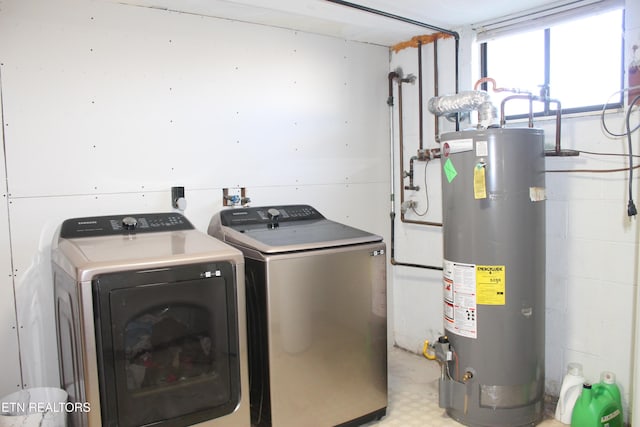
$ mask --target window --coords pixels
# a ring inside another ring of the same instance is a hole
[[[560,101],[563,113],[601,110],[607,101],[610,107],[620,107],[622,103],[622,94],[616,99],[610,100],[611,95],[623,88],[623,59],[624,9],[617,8],[604,12],[554,24],[548,27],[519,33],[513,33],[482,43],[482,76],[495,79],[498,87],[523,90],[541,96]],[[505,104],[505,114],[511,118],[529,113],[528,100],[513,100]],[[534,102],[533,110],[536,115],[556,114],[557,102]],[[513,93],[493,93],[489,92],[498,107],[504,97]]]

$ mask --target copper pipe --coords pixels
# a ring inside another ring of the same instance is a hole
[[[559,100],[553,99],[547,99],[547,102],[551,103],[555,103],[557,105],[556,114],[556,125],[555,150],[555,154],[559,155],[561,152],[561,104]]]
[[[459,58],[460,42],[459,38],[455,38],[455,93],[459,93]],[[456,131],[460,131],[460,119],[458,114],[456,114],[456,128],[455,126]]]
[[[433,226],[438,227],[442,227],[443,225],[444,224],[438,222],[422,221],[413,220],[405,219],[404,214],[401,213],[401,221],[404,223]]]
[[[474,90],[478,90],[479,86],[484,83],[491,83],[493,93],[494,92],[504,92],[504,91],[517,93],[521,93],[525,92],[517,89],[498,88],[495,79],[489,77],[485,77],[480,79],[476,82],[474,86]]]
[[[404,169],[404,145],[403,141],[404,137],[403,132],[403,109],[402,92],[402,88],[403,78],[398,81],[398,112],[399,118],[398,122],[399,142],[399,148],[400,182],[400,199],[401,207],[404,200],[404,180],[405,176]]]
[[[561,143],[561,104],[560,100],[543,97],[533,96],[530,94],[525,95],[514,95],[504,98],[501,104],[500,119],[500,126],[504,128],[506,121],[504,107],[506,102],[512,99],[529,99],[529,127],[532,128],[534,126],[533,121],[533,109],[532,104],[534,100],[539,102],[554,103],[557,105],[556,112],[555,145],[554,150],[545,151],[545,154],[551,156],[575,156],[579,155],[579,152],[574,150],[562,150]]]
[[[413,179],[414,161],[429,161],[431,158],[425,157],[413,156],[410,160],[410,170],[409,175],[410,181],[410,185],[403,188],[402,190],[406,189],[415,191],[419,190],[419,187],[414,186]],[[406,218],[404,213],[401,208],[401,222],[405,223],[430,226],[442,227],[443,224],[439,222],[412,220]],[[401,197],[400,206],[402,207],[404,203],[404,191],[401,191]],[[434,154],[436,150],[439,151],[439,149],[431,150],[430,154]],[[418,151],[423,154],[426,152],[423,150]],[[439,158],[439,155],[436,154],[434,158]]]
[[[433,43],[433,51],[434,59],[433,57],[434,65],[433,63],[434,69],[434,97],[439,97],[439,86],[438,63],[438,54],[437,47],[438,49],[437,38]],[[439,130],[439,119],[438,115],[434,114],[434,135],[435,135],[434,139],[436,143],[440,143]]]
[[[520,95],[512,95],[504,98],[501,103],[500,108],[500,127],[504,127],[506,123],[504,108],[507,101],[514,99],[525,99],[529,100],[529,127],[532,128],[533,126],[533,111],[532,102],[534,98],[531,94],[524,94]]]
[[[399,122],[398,126],[399,136],[399,148],[400,178],[400,205],[401,207],[405,200],[404,192],[405,188],[404,183],[406,176],[404,169],[404,142],[403,119],[402,83],[412,80],[407,78],[398,80],[398,106]],[[401,212],[401,222],[415,224],[441,227],[443,223],[439,223],[427,221],[423,221],[409,220],[405,218],[405,214]]]
[[[480,79],[475,83],[474,88],[474,90],[478,90],[479,87],[482,83],[489,82],[492,84],[492,90],[495,92],[499,91],[496,88],[496,83],[494,79],[489,77],[485,77]]]
[[[404,49],[413,47],[413,48],[417,47],[418,43],[420,42],[423,44],[429,44],[439,39],[451,38],[452,36],[448,34],[442,33],[432,33],[432,34],[416,36],[413,37],[409,40],[395,44],[396,45],[391,46],[391,49],[395,54]]]
[[[400,180],[401,204],[404,200],[404,175],[403,150],[404,152],[403,141],[404,136],[403,133],[402,106],[402,86],[403,82],[409,82],[413,80],[411,78],[401,79],[397,73],[389,73],[389,81],[397,80],[398,86],[398,110],[399,118],[398,122],[400,161]],[[392,209],[390,213],[391,225],[390,263],[393,265],[442,271],[442,266],[436,266],[402,262],[395,259],[395,222],[396,214],[393,206],[395,202],[394,201],[392,192]],[[392,86],[391,87],[390,96],[388,103],[391,108],[393,105]],[[404,215],[400,215],[404,223]]]
[[[413,80],[410,78],[398,79],[398,106],[399,122],[398,126],[399,136],[399,153],[400,175],[400,206],[402,206],[405,200],[404,190],[405,190],[404,180],[408,175],[410,178],[410,185],[413,186],[412,173],[412,169],[409,174],[405,174],[404,167],[404,141],[403,118],[402,84]],[[405,218],[405,214],[401,212],[401,222],[415,224],[441,227],[442,223],[423,221],[409,220]],[[421,101],[419,105],[423,105]],[[420,117],[422,120],[422,113]],[[423,151],[421,147],[420,151]]]
[[[474,90],[479,90],[479,86],[484,83],[491,83],[493,93],[494,92],[511,92],[517,94],[529,94],[529,91],[515,88],[507,88],[497,87],[497,83],[496,83],[495,79],[489,77],[485,77],[478,80],[474,85]]]
[[[418,41],[417,52],[418,50],[418,87],[419,95],[418,99],[419,129],[419,149],[423,149],[423,94],[422,79],[423,75],[422,68],[422,41]]]

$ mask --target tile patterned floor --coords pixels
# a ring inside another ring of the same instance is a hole
[[[439,367],[437,363],[428,361],[421,356],[394,347],[389,354],[389,405],[387,411],[387,416],[380,421],[367,424],[368,427],[442,427],[453,426],[460,427],[461,424],[448,417],[443,409],[438,407],[438,387]],[[568,427],[547,415],[539,427]]]

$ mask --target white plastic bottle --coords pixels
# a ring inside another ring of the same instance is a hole
[[[577,399],[581,392],[583,384],[585,380],[582,369],[582,365],[578,363],[569,363],[567,369],[568,371],[563,380],[561,387],[560,394],[555,414],[555,418],[563,424],[571,424],[571,417],[573,409]]]

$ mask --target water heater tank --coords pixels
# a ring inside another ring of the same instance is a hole
[[[442,134],[443,233],[444,237],[443,294],[445,336],[438,341],[445,349],[443,359],[444,374],[440,382],[440,404],[451,417],[468,426],[531,426],[541,421],[543,414],[545,330],[545,164],[543,133],[540,129],[491,128]]]

